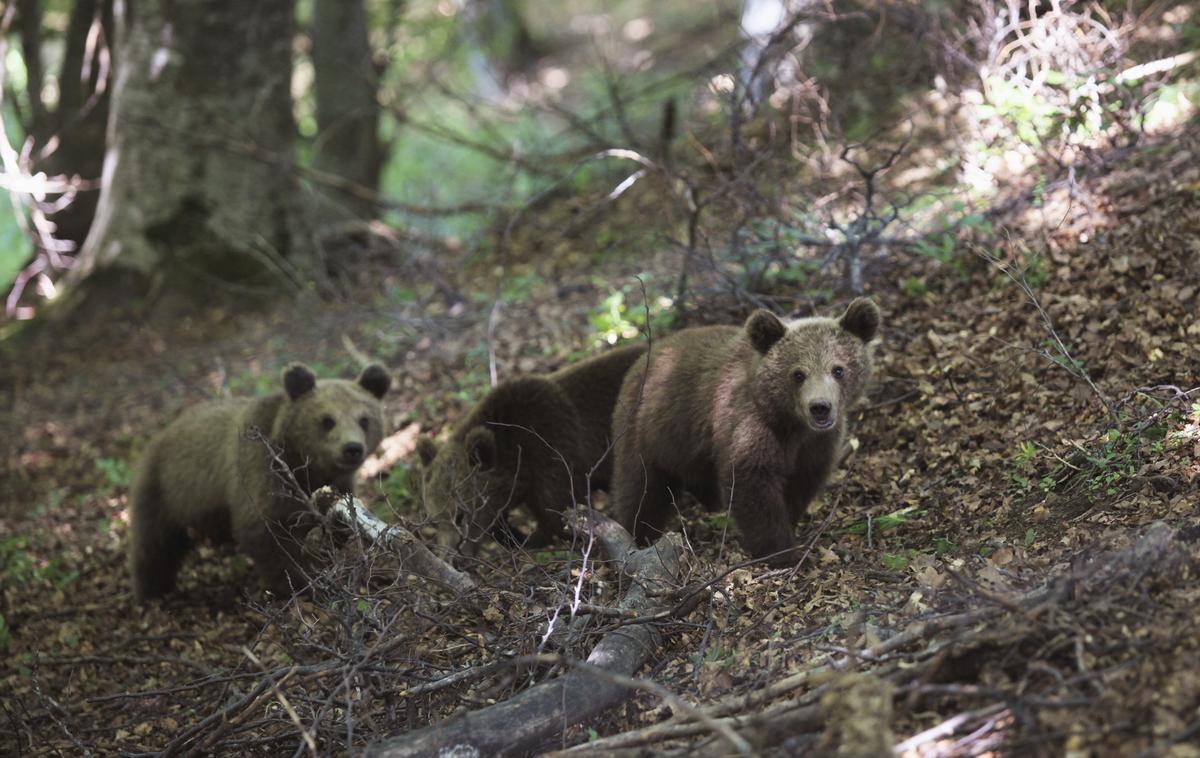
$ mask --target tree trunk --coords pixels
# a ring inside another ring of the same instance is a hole
[[[105,47],[112,38],[112,0],[75,0],[66,34],[63,62],[58,76],[59,92],[57,107],[42,125],[42,130],[30,130],[38,149],[55,140],[59,146],[43,160],[37,162],[34,168],[50,175],[76,176],[87,182],[99,182],[105,151],[105,136],[111,80]],[[54,237],[71,241],[78,251],[86,237],[96,210],[98,189],[79,191],[62,209],[47,216],[56,226]]]
[[[258,0],[252,4],[224,0],[114,0],[115,66],[102,189],[95,220],[70,279],[84,298],[160,293],[196,301],[286,283],[296,287],[318,273],[318,255],[304,220],[303,200],[293,164],[294,130],[290,92],[294,0]]]
[[[315,75],[316,116],[319,133],[315,141],[315,167],[372,191],[378,187],[382,156],[378,133],[380,111],[377,100],[377,76],[368,40],[366,15],[363,0],[316,0],[312,25],[312,56]],[[374,204],[347,193],[329,192],[331,200],[358,216],[375,216]]]

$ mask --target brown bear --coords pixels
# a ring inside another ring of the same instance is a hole
[[[843,448],[849,410],[862,395],[872,373],[871,346],[881,317],[873,301],[858,297],[839,318],[805,318],[786,324],[767,310],[754,311],[742,327],[716,326],[685,329],[660,341],[627,373],[613,420],[615,474],[611,508],[616,519],[644,543],[657,537],[674,508],[674,496],[687,489],[708,509],[730,509],[747,552],[781,566],[792,560],[794,526],[826,482]]]
[[[505,381],[489,393],[455,428],[440,448],[426,437],[417,445],[422,463],[422,496],[427,514],[437,527],[438,545],[448,551],[457,547],[463,555],[474,556],[485,533],[506,541],[518,540],[530,548],[543,546],[562,531],[561,510],[585,499],[589,489],[607,489],[612,473],[609,432],[612,414],[625,372],[646,350],[641,345],[616,348],[548,375],[523,377]],[[507,512],[515,505],[524,503],[538,523],[533,534],[523,540],[508,529]]]
[[[140,461],[131,496],[131,536],[128,555],[136,600],[141,601],[172,591],[178,569],[195,536],[221,542],[232,539],[243,553],[253,558],[265,585],[280,595],[305,585],[299,542],[317,521],[306,498],[325,484],[343,492],[353,492],[355,472],[382,440],[384,420],[381,399],[390,387],[390,375],[381,365],[369,365],[356,380],[318,380],[306,366],[295,362],[282,371],[283,391],[263,397],[206,402],[188,410],[151,440]]]

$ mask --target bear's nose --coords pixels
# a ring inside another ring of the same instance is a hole
[[[816,421],[821,421],[828,420],[832,411],[832,406],[830,402],[826,401],[816,401],[811,403],[809,408],[812,418]]]
[[[359,463],[363,461],[365,453],[365,449],[363,444],[359,442],[349,442],[344,445],[342,449],[342,457],[345,462],[352,463]]]

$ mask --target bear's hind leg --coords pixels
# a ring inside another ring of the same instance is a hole
[[[622,466],[614,472],[613,514],[617,521],[628,530],[640,544],[648,544],[660,536],[668,518],[674,509],[674,503],[670,478],[651,466],[644,466],[639,463],[632,466]]]
[[[129,552],[129,563],[135,600],[140,602],[167,594],[174,588],[177,573],[183,559],[191,546],[191,541],[185,529],[173,525],[161,512],[161,498],[157,497],[156,488],[144,481],[136,485],[132,498]]]

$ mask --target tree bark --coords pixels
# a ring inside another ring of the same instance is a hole
[[[190,302],[231,294],[230,284],[258,287],[299,286],[317,272],[318,255],[306,225],[293,159],[295,134],[290,93],[294,0],[261,0],[246,4],[230,0],[114,0],[115,68],[102,188],[95,220],[69,282],[86,295],[114,296],[113,285],[122,284],[120,297],[149,292],[182,295]]]
[[[107,46],[112,34],[112,0],[75,0],[66,34],[63,62],[58,74],[59,94],[57,106],[38,130],[30,130],[38,149],[55,139],[60,145],[44,159],[35,163],[35,168],[53,176],[77,177],[86,182],[99,182],[105,154],[105,138],[111,80]],[[79,251],[86,237],[96,210],[99,192],[95,189],[87,189],[77,193],[65,207],[47,216],[56,226],[54,237],[71,241]]]
[[[369,190],[377,190],[381,170],[382,152],[378,134],[380,111],[377,99],[377,77],[367,33],[367,23],[363,0],[316,0],[311,31],[313,43],[312,55],[315,77],[316,117],[319,132],[314,144],[314,164],[317,169],[335,175]],[[368,217],[376,215],[373,204],[348,193],[330,193],[331,200],[357,216]]]

